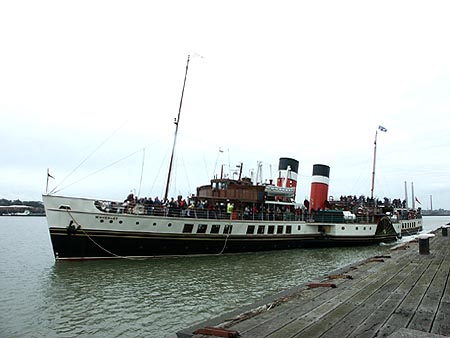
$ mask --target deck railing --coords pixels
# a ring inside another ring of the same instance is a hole
[[[329,212],[323,211],[314,214],[298,211],[297,212],[274,210],[255,212],[236,211],[228,212],[222,209],[184,208],[171,207],[163,205],[157,205],[145,206],[141,204],[133,205],[125,205],[115,202],[95,201],[95,205],[100,211],[109,213],[120,214],[143,215],[166,217],[177,217],[198,219],[237,220],[268,221],[292,221],[290,222],[304,221],[322,223],[349,223],[368,224],[375,223],[379,216],[365,214],[363,215],[357,215],[355,220],[344,219],[343,215],[335,210]],[[398,220],[403,219],[408,219],[408,215],[399,215]],[[415,214],[413,218],[421,218],[421,214]]]

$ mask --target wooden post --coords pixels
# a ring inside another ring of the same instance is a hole
[[[430,250],[429,239],[435,236],[434,234],[420,234],[422,235],[418,235],[417,237],[419,241],[419,253],[423,255],[427,255],[430,254]]]

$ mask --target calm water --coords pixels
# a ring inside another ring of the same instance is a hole
[[[0,217],[0,337],[76,337],[80,336],[101,337],[173,337],[178,330],[221,313],[252,302],[262,297],[308,281],[342,266],[374,255],[386,253],[389,248],[385,246],[373,246],[365,248],[302,249],[267,253],[241,254],[205,257],[168,258],[139,260],[114,260],[75,262],[55,262],[53,256],[45,217]],[[424,221],[426,229],[430,230],[450,222],[450,217],[426,217]]]

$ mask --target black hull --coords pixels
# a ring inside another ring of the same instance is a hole
[[[337,238],[318,236],[267,236],[263,238],[256,236],[234,236],[218,235],[214,236],[208,235],[201,236],[197,235],[170,235],[95,231],[84,232],[79,230],[73,234],[68,234],[66,229],[49,229],[54,252],[56,259],[84,259],[134,257],[180,256],[189,255],[212,255],[226,253],[235,253],[293,249],[300,248],[368,245],[383,242],[393,242],[397,239],[395,235],[382,235],[371,237],[353,237]]]

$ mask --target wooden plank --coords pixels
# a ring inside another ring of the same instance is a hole
[[[443,285],[445,285],[436,315],[434,319],[432,327],[430,331],[431,333],[438,334],[446,336],[450,336],[450,247],[449,245],[449,249],[441,267],[444,273],[446,272],[447,274],[445,282]],[[450,245],[449,242],[445,244]]]
[[[315,289],[311,290],[304,290],[299,296],[294,298],[294,300],[275,309],[264,313],[256,318],[251,318],[243,322],[238,323],[235,327],[242,333],[245,333],[246,337],[261,337],[268,334],[285,325],[297,318],[316,308],[330,299],[330,294],[325,294],[327,289]],[[369,279],[371,275],[367,274],[367,270],[371,268],[371,264],[366,264],[364,262],[356,267],[351,267],[345,272],[351,275],[353,279],[359,279],[361,287],[365,284],[365,279]],[[338,285],[339,290],[337,294],[342,293],[346,285],[345,282],[351,279],[347,278],[340,281]],[[360,287],[352,287],[353,293],[360,289]]]
[[[365,313],[360,324],[348,337],[369,337],[376,336],[378,331],[389,319],[396,309],[404,300],[416,283],[426,270],[430,264],[425,263],[420,265],[415,265],[415,267],[410,274],[406,275],[402,281],[400,281],[398,287],[391,291],[387,289],[381,290],[376,296],[383,300],[378,308],[374,309],[370,314]],[[414,266],[411,262],[410,266]]]
[[[424,296],[411,321],[408,325],[408,328],[426,332],[430,332],[436,314],[442,298],[442,286],[446,285],[448,274],[448,267],[446,272],[443,268],[446,266],[445,262],[442,258],[440,261],[436,261],[433,265],[436,265],[436,272]],[[444,248],[442,251],[446,251]]]
[[[368,324],[367,319],[377,311],[387,315],[398,305],[404,297],[405,292],[412,288],[411,282],[409,283],[405,282],[409,276],[420,275],[426,268],[425,264],[420,265],[414,264],[405,265],[404,269],[387,283],[371,295],[364,303],[360,304],[352,309],[352,311],[343,318],[327,332],[322,337],[339,337],[352,336],[353,332],[358,329],[358,328]],[[376,325],[372,323],[368,325]]]
[[[386,336],[401,328],[407,328],[418,308],[431,282],[439,267],[439,265],[433,263],[433,261],[436,257],[432,255],[420,255],[415,257],[430,263],[426,271],[420,277],[417,282],[401,303],[395,310],[390,317],[378,331],[379,336]],[[435,242],[435,249],[437,251],[436,245],[439,242]]]
[[[340,320],[339,315],[348,312],[358,304],[362,304],[375,292],[383,285],[387,283],[390,279],[402,270],[393,265],[388,265],[382,272],[378,273],[367,283],[358,284],[358,281],[354,279],[352,283],[348,282],[347,285],[352,285],[352,287],[340,293],[338,297],[316,308],[310,312],[300,317],[266,337],[275,338],[281,338],[294,336],[299,334],[304,335],[305,330],[309,327],[313,325],[311,329],[317,334],[316,330],[320,326],[322,333],[326,332],[336,321]],[[334,310],[333,315],[328,316],[326,315]]]

